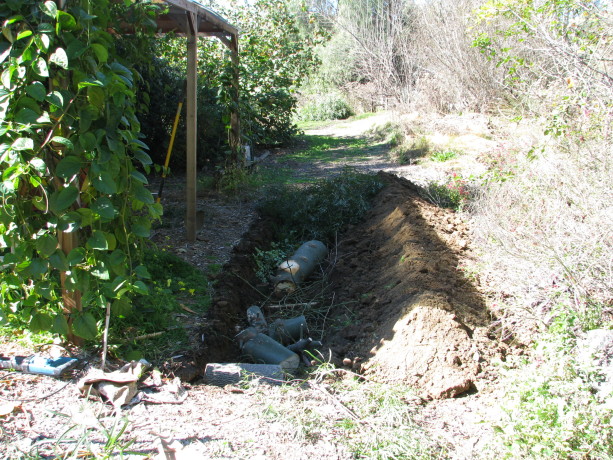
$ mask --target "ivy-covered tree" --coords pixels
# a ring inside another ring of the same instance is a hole
[[[0,4],[2,35],[0,39],[0,250],[1,257],[0,322],[28,326],[33,330],[47,330],[68,336],[72,341],[96,339],[101,312],[109,305],[119,314],[131,308],[131,297],[148,292],[144,280],[149,276],[145,267],[139,264],[138,249],[142,239],[148,237],[152,219],[160,216],[162,211],[146,187],[147,179],[143,173],[151,163],[136,114],[136,74],[131,65],[118,57],[116,45],[121,22],[135,20],[142,26],[153,23],[151,4],[129,5],[101,0],[70,0],[66,1],[6,0]]]

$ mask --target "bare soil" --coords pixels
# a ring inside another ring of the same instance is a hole
[[[492,431],[482,421],[492,406],[496,374],[490,363],[515,351],[497,339],[492,326],[495,320],[480,292],[478,282],[461,269],[471,257],[470,230],[460,215],[422,200],[413,183],[392,174],[380,172],[385,188],[377,195],[364,221],[346,230],[314,283],[319,294],[303,293],[307,301],[315,297],[324,308],[312,325],[324,342],[323,353],[336,366],[366,377],[369,381],[407,384],[418,391],[410,409],[429,435],[445,447],[449,458],[475,458]],[[189,395],[186,403],[158,405],[141,403],[122,410],[130,422],[125,436],[137,440],[131,448],[152,458],[174,449],[175,458],[355,458],[334,426],[346,416],[343,406],[319,386],[307,383],[292,387],[261,386],[218,388],[204,385],[200,379],[206,362],[238,362],[242,357],[233,336],[246,324],[245,310],[252,304],[260,305],[271,319],[281,311],[287,316],[309,313],[307,307],[287,311],[269,307],[291,299],[275,299],[254,275],[253,250],[269,248],[274,223],[257,217],[253,200],[209,195],[198,201],[206,222],[195,243],[187,243],[182,226],[182,190],[180,180],[168,180],[164,193],[168,217],[152,239],[212,275],[215,292],[209,315],[197,335],[198,346],[187,359],[176,364],[169,356],[166,379],[181,375]],[[81,371],[77,371],[73,380],[64,381],[47,377],[1,372],[0,403],[0,455],[12,459],[38,453],[51,456],[65,453],[69,445],[55,441],[68,427],[85,427],[96,418],[108,426],[113,408],[101,402],[90,403],[79,397],[75,382]],[[273,407],[293,406],[324,413],[317,436],[305,436],[297,426],[270,415]],[[374,171],[390,162],[385,151],[362,168]],[[3,354],[27,353],[8,341],[0,346]],[[98,431],[90,449],[101,449],[105,438]],[[283,165],[282,152],[270,156],[268,165]],[[351,135],[361,135],[368,127],[362,119]],[[224,265],[219,275],[211,264]]]

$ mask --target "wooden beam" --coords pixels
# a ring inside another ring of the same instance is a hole
[[[212,11],[207,9],[203,6],[188,0],[165,0],[165,3],[171,5],[171,10],[176,7],[186,12],[198,15],[203,21],[205,27],[213,26],[221,30],[234,35],[238,34],[238,30],[233,26],[226,22],[223,18]],[[200,23],[196,31],[196,33],[200,30]]]
[[[193,243],[196,239],[197,228],[196,209],[196,201],[197,193],[196,189],[197,175],[197,44],[198,18],[196,14],[192,13],[187,13],[188,22],[187,39],[187,79],[186,102],[186,126],[187,130],[186,149],[186,226],[187,240]]]

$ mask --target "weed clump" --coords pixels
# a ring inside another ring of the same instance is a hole
[[[158,353],[162,355],[171,347],[173,352],[177,344],[186,343],[187,337],[185,330],[177,320],[179,312],[203,314],[208,308],[210,303],[209,286],[208,280],[202,272],[170,252],[147,250],[144,254],[144,263],[150,275],[149,284],[149,295],[135,296],[131,306],[122,310],[116,309],[112,312],[118,317],[113,321],[112,336],[114,342],[122,344],[118,351],[127,359],[141,359],[147,349],[147,359],[153,359],[152,354]]]
[[[508,361],[502,370],[508,389],[501,405],[504,415],[493,426],[497,435],[494,448],[505,458],[610,458],[613,454],[613,433],[610,428],[612,414],[610,408],[593,393],[594,383],[602,379],[597,369],[578,360],[572,351],[576,349],[576,337],[560,335],[559,330],[568,330],[568,325],[558,321],[543,338],[534,351],[535,359],[530,362]]]
[[[295,241],[303,241],[313,239],[318,239],[328,244],[334,242],[336,235],[348,225],[358,223],[364,214],[370,207],[370,200],[383,186],[382,182],[374,175],[360,174],[347,167],[342,173],[335,177],[317,182],[304,188],[286,187],[276,191],[274,196],[263,203],[260,208],[261,214],[273,218],[278,224],[278,240],[289,239]]]

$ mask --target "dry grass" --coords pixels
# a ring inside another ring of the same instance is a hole
[[[518,324],[547,325],[562,310],[577,316],[584,326],[591,327],[600,322],[610,310],[612,300],[613,254],[613,193],[609,183],[613,171],[607,141],[595,141],[591,143],[573,144],[555,143],[534,157],[524,152],[518,154],[518,164],[515,176],[506,181],[490,183],[473,205],[474,223],[487,257],[483,259],[484,278],[492,277],[497,285],[498,299],[511,308],[504,313]]]

